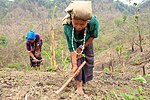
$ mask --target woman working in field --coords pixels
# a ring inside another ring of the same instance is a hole
[[[38,67],[40,70],[41,61],[39,60],[42,60],[41,53],[42,43],[42,39],[41,39],[39,34],[35,34],[33,31],[29,31],[26,36],[26,48],[30,57],[30,66],[36,68],[34,67]]]
[[[82,95],[84,94],[83,87],[82,88],[83,83],[85,83],[93,79],[93,73],[94,61],[93,44],[93,40],[98,37],[98,33],[99,25],[97,20],[95,16],[92,16],[91,2],[87,1],[76,1],[72,3],[66,8],[66,10],[67,14],[64,19],[63,26],[64,24],[64,34],[65,34],[68,46],[68,48],[70,52],[72,67],[72,74],[73,74],[85,59],[86,63],[85,65],[75,78],[77,84],[77,88],[76,93]],[[85,57],[81,57],[84,53]]]

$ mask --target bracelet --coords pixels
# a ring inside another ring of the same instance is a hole
[[[36,45],[39,46],[39,44]]]
[[[79,47],[81,50],[85,48],[83,47],[85,46],[81,45]]]
[[[36,52],[35,50],[35,53],[40,53],[40,51]]]
[[[35,60],[37,58],[34,57],[33,59]]]

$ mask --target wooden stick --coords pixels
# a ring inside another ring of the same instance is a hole
[[[38,60],[37,58],[37,62],[41,62],[45,59]]]
[[[59,94],[68,84],[76,75],[82,68],[85,64],[87,62],[85,61],[84,61],[75,72],[67,81],[67,82],[63,84],[63,85],[60,89],[55,92],[57,94]]]

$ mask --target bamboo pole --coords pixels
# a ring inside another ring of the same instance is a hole
[[[75,72],[67,81],[67,82],[63,84],[61,88],[54,93],[59,94],[68,84],[77,74],[82,68],[85,64],[87,62],[85,61],[84,61]]]
[[[51,22],[51,38],[50,45],[51,43],[50,50],[51,57],[50,61],[51,67],[52,65],[55,69],[56,68],[56,64],[55,51],[55,33],[54,22],[54,18],[56,10],[56,4],[53,9],[52,17]]]

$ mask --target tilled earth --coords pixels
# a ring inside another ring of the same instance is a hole
[[[42,71],[31,70],[29,71],[4,68],[0,70],[0,100],[64,100],[62,99],[69,100],[119,100],[124,98],[125,99],[127,97],[123,97],[122,98],[121,93],[126,94],[131,94],[131,92],[133,96],[141,96],[146,99],[143,100],[148,100],[150,99],[149,94],[150,96],[150,77],[149,77],[144,76],[147,81],[147,83],[146,84],[133,81],[131,81],[131,78],[135,77],[133,73],[126,72],[126,74],[116,72],[94,71],[94,79],[90,82],[84,85],[84,91],[86,95],[82,96],[80,96],[74,93],[76,88],[74,80],[71,81],[63,91],[59,94],[55,94],[56,89],[57,90],[66,82],[70,75],[69,71],[68,71],[46,72]],[[145,93],[140,94],[137,93],[133,94],[134,90],[138,90],[138,86],[142,86],[142,91]],[[129,100],[131,99],[126,99]]]
[[[75,81],[73,80],[69,83],[65,89],[59,94],[55,94],[55,90],[56,91],[67,81],[70,76],[71,72],[70,68],[66,71],[62,70],[61,66],[60,69],[55,72],[47,72],[45,67],[40,70],[30,69],[32,70],[21,69],[5,68],[0,68],[0,100],[64,100],[118,100],[150,100],[150,49],[148,48],[143,52],[145,53],[130,53],[130,56],[123,68],[119,63],[115,62],[113,64],[114,70],[113,72],[108,70],[111,58],[108,57],[109,53],[113,53],[112,51],[106,52],[105,52],[99,56],[96,57],[94,71],[94,79],[84,85],[84,90],[85,94],[86,95],[82,96],[75,94],[76,86]],[[146,79],[147,83],[143,83],[135,81],[131,81],[131,79],[137,77],[137,75],[141,75],[142,77]],[[143,66],[145,66],[146,75],[144,77],[143,74]],[[114,61],[117,61],[117,59],[114,59]],[[104,58],[106,59],[101,59]]]

